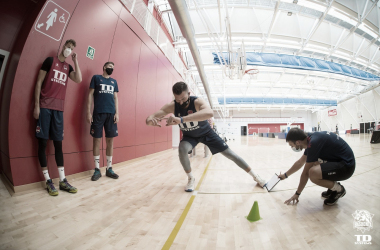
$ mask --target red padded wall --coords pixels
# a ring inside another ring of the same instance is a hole
[[[37,157],[37,141],[34,135],[36,122],[33,118],[34,94],[35,83],[39,69],[44,59],[49,56],[55,56],[60,51],[65,40],[72,38],[76,40],[77,46],[74,51],[78,54],[79,65],[82,72],[83,81],[77,84],[69,80],[67,91],[64,116],[65,130],[63,145],[66,175],[82,172],[93,168],[92,147],[92,138],[89,133],[90,126],[86,121],[86,105],[91,77],[95,74],[102,74],[102,66],[107,61],[112,61],[116,64],[113,76],[118,82],[119,88],[119,111],[120,121],[118,125],[119,135],[114,141],[114,153],[113,162],[117,163],[171,148],[171,127],[164,126],[160,129],[146,126],[145,121],[146,117],[154,112],[172,99],[171,86],[182,78],[161,51],[131,14],[116,0],[77,0],[73,1],[55,0],[56,3],[72,14],[61,41],[56,41],[34,30],[34,26],[30,31],[21,54],[14,80],[9,109],[9,157],[11,177],[15,186],[26,184],[43,180]],[[58,177],[54,156],[54,148],[49,140],[48,149],[48,166],[52,177]],[[85,56],[88,46],[95,47],[94,61]],[[101,148],[101,162],[105,163],[105,140]],[[68,57],[67,62],[74,66],[72,60]]]

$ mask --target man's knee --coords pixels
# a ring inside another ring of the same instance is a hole
[[[321,174],[320,165],[315,165],[309,169],[309,177],[312,182],[315,183],[315,181],[320,180],[321,178]]]
[[[187,155],[190,150],[192,150],[192,147],[190,143],[182,142],[181,142],[179,146],[179,154],[182,155]]]

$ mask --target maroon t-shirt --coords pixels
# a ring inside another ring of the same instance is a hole
[[[61,62],[57,57],[48,57],[44,62],[41,69],[47,71],[44,82],[41,89],[40,100],[40,108],[44,108],[61,111],[64,111],[64,104],[67,86],[69,75],[74,69],[69,64],[65,62]],[[50,68],[48,67],[50,64]]]

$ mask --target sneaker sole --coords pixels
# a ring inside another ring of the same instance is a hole
[[[328,203],[330,204],[323,203],[326,205],[331,206],[336,204],[339,199],[345,196],[346,192],[345,190],[344,193],[333,203]]]
[[[114,179],[118,179],[120,177],[116,177],[105,175],[108,177]]]
[[[58,192],[55,194],[50,193],[48,190],[49,189],[46,189],[49,195],[52,196],[58,196]]]
[[[100,175],[99,177],[95,179],[96,178],[91,178],[92,181],[96,181],[100,179],[101,177]]]
[[[193,192],[195,190],[188,189],[186,190],[184,191],[186,192]]]
[[[59,189],[70,193],[77,193],[77,191],[66,190],[66,189],[61,188]]]

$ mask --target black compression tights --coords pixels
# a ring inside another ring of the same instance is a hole
[[[47,167],[46,150],[47,145],[47,141],[48,140],[39,138],[38,141],[38,156],[41,167]],[[53,141],[55,149],[55,158],[57,166],[64,166],[63,154],[62,147],[62,141]]]

